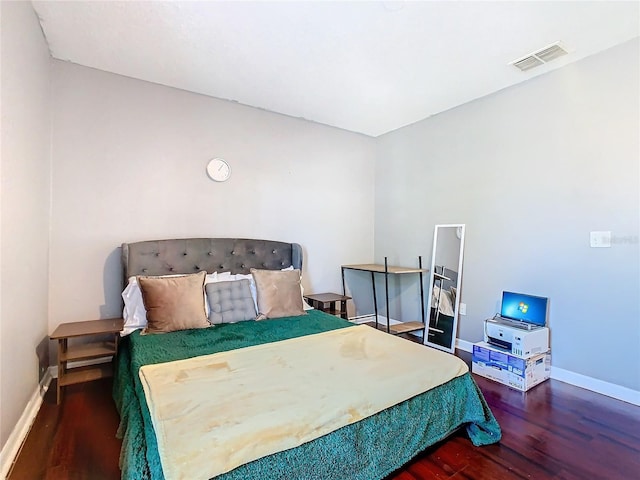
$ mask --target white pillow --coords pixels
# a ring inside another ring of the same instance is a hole
[[[257,313],[258,311],[257,298],[257,291],[255,281],[252,274],[236,274],[234,280],[238,280],[245,279],[249,280],[250,284],[249,286],[250,288],[251,295],[255,305],[256,311]]]
[[[302,285],[302,283],[300,286],[302,299],[303,303],[303,307],[304,311],[313,309],[313,307],[308,304],[304,298],[304,289]],[[294,270],[294,269],[293,265],[292,265],[288,267],[280,270],[285,271]]]
[[[304,298],[304,288],[301,284],[300,286],[303,303],[303,308],[305,311],[308,310],[312,310],[313,308],[312,306],[308,304]]]
[[[144,307],[142,296],[136,277],[130,277],[127,287],[125,289],[122,293],[122,297],[124,301],[123,317],[124,321],[124,327],[120,334],[124,336],[128,335],[137,329],[145,328],[147,326],[146,311]]]
[[[449,290],[441,289],[437,286],[433,286],[432,293],[432,306],[438,306],[439,313],[449,316],[454,316],[454,302],[452,302],[452,295]]]
[[[143,301],[142,294],[135,276],[129,278],[128,285],[122,293],[122,297],[124,301],[123,315],[124,323],[124,327],[120,334],[124,336],[128,335],[138,329],[146,328],[147,324],[146,310]],[[206,275],[205,284],[215,282],[218,274],[214,272],[215,273]],[[209,307],[203,288],[203,295],[205,295],[205,306],[207,317],[209,313]],[[165,275],[164,277],[174,277],[182,275]]]

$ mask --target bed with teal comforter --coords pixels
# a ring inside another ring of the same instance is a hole
[[[443,439],[463,426],[475,446],[497,443],[501,435],[500,428],[469,372],[438,387],[416,396],[383,411],[297,447],[255,460],[219,476],[215,480],[302,479],[340,479],[371,480],[383,478],[399,468],[427,447]],[[354,324],[312,309],[306,316],[218,325],[211,328],[142,336],[138,330],[123,339],[117,359],[113,394],[121,419],[118,435],[123,439],[120,462],[123,479],[164,479],[153,426],[138,373],[141,366],[184,359],[343,328],[349,328]]]

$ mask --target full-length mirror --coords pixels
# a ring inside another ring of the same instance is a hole
[[[454,352],[459,310],[460,287],[462,275],[463,253],[465,230],[465,224],[435,225],[428,294],[427,315],[429,322],[425,344],[450,352]]]

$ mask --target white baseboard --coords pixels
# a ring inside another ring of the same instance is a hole
[[[551,366],[551,378],[601,394],[639,406],[640,406],[640,392],[629,388],[607,382],[553,366]]]
[[[550,378],[582,388],[604,395],[636,405],[640,406],[640,392],[632,389],[590,377],[557,367],[551,366]],[[456,348],[468,352],[473,352],[473,343],[456,338]]]
[[[473,343],[457,338],[456,337],[455,348],[466,352],[471,353],[473,352]]]
[[[371,314],[373,315],[357,319],[353,322],[359,324],[373,321],[374,323],[375,321],[375,315]],[[378,322],[381,324],[386,325],[386,317],[381,315],[378,315]],[[401,323],[403,323],[399,321],[394,319],[390,319],[388,324],[392,325]]]
[[[41,405],[45,394],[47,391],[52,380],[51,371],[47,370],[40,383],[34,391],[17,423],[13,429],[7,441],[0,452],[0,478],[4,479],[8,474],[15,459],[33,423]]]

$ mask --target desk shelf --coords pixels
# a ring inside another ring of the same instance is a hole
[[[425,323],[417,321],[412,321],[410,322],[403,322],[399,324],[389,325],[389,329],[390,333],[396,335],[404,333],[408,333],[416,331],[425,330]]]
[[[352,270],[370,272],[373,292],[374,309],[374,313],[370,315],[362,315],[355,318],[375,317],[375,326],[379,329],[379,316],[376,293],[375,278],[375,273],[384,275],[385,283],[386,313],[386,325],[384,329],[387,333],[396,335],[418,331],[422,330],[424,338],[426,327],[424,300],[423,274],[429,270],[422,268],[422,257],[418,256],[419,268],[395,266],[389,266],[386,256],[383,264],[365,264],[341,265],[342,274],[343,294],[346,295],[345,270]],[[388,279],[389,275],[401,275],[403,274],[418,274],[420,278],[421,311],[422,321],[417,321],[403,322],[399,324],[390,325],[389,320],[389,294]]]

